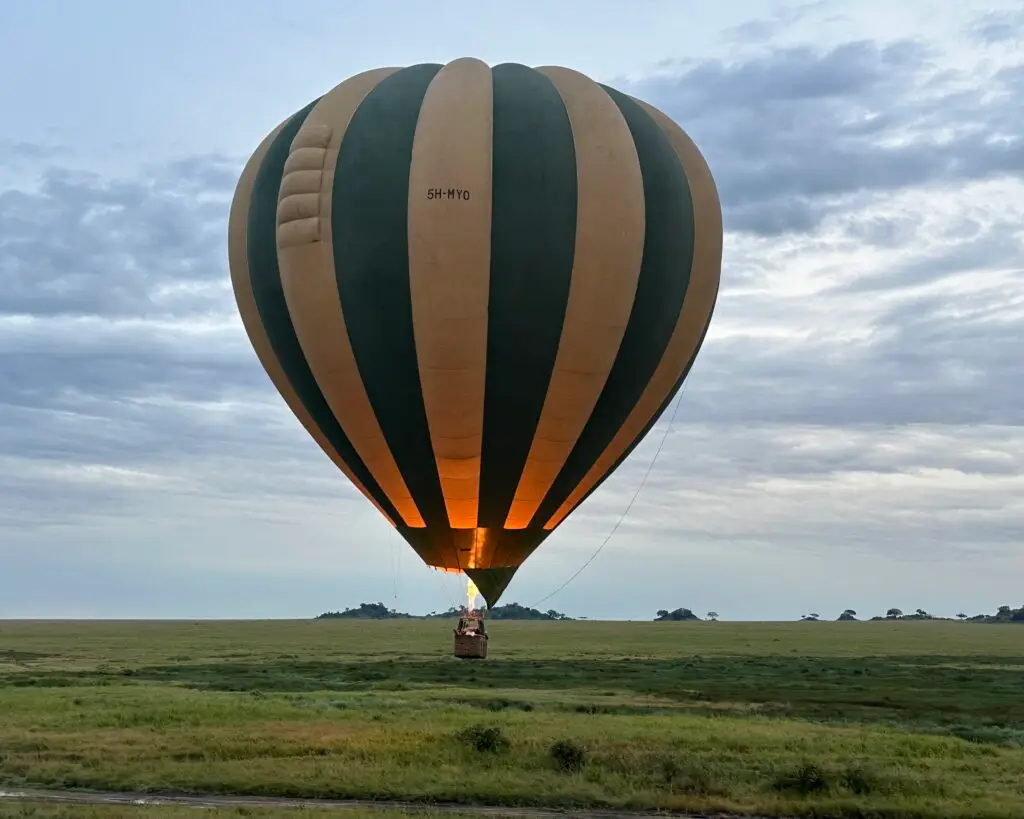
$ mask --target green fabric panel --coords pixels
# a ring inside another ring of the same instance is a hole
[[[488,340],[481,482],[480,527],[503,527],[535,435],[554,366],[567,304],[574,257],[577,215],[577,181],[575,145],[568,114],[556,86],[543,74],[520,64],[502,64],[493,68],[493,188]]]
[[[292,117],[273,141],[256,175],[247,220],[247,251],[251,283],[261,322],[285,374],[306,410],[329,442],[384,511],[396,521],[401,521],[401,517],[358,455],[335,418],[320,389],[304,355],[293,326],[285,298],[278,264],[276,238],[278,194],[292,140],[319,99],[309,104]]]
[[[531,522],[531,526],[543,526],[558,509],[608,446],[638,401],[660,361],[679,318],[689,281],[693,255],[695,228],[692,197],[686,175],[668,137],[642,107],[627,96],[602,85],[620,109],[631,132],[637,150],[643,181],[646,219],[643,258],[634,305],[615,362],[592,414],[570,455]]]
[[[448,520],[422,396],[414,336],[407,239],[409,178],[416,124],[427,87],[442,66],[423,63],[403,69],[380,81],[358,107],[340,145],[332,192],[332,234],[335,271],[344,316],[356,363],[381,430],[401,473],[428,527],[447,528]]]

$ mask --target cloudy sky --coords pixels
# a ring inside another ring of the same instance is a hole
[[[657,608],[715,609],[728,619],[795,618],[810,610],[832,617],[847,606],[869,616],[892,606],[952,614],[1020,604],[1024,582],[1024,61],[1024,16],[1015,3],[837,0],[788,5],[760,0],[574,0],[497,2],[350,0],[176,2],[33,0],[0,8],[0,280],[0,617],[303,617],[373,599],[413,612],[441,609],[460,599],[459,583],[430,571],[333,467],[283,405],[252,352],[235,311],[226,268],[226,217],[233,186],[247,155],[277,121],[349,75],[371,67],[476,56],[486,60],[569,65],[648,100],[674,117],[702,147],[721,189],[726,231],[722,292],[711,331],[680,401],[625,464],[525,565],[504,599],[540,602],[592,556],[628,506],[663,439],[663,447],[634,505],[603,551],[575,581],[541,606],[592,617],[649,619]]]

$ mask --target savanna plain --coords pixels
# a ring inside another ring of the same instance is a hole
[[[733,623],[493,622],[488,660],[468,662],[451,657],[451,626],[447,620],[351,621],[350,620],[224,622],[0,621],[0,789],[44,788],[375,799],[474,805],[717,811],[773,816],[1021,818],[1024,810],[1024,627],[947,622]],[[183,815],[178,808],[109,808],[0,804],[2,815],[50,817],[141,816],[151,819]],[[239,815],[228,809],[203,815]]]

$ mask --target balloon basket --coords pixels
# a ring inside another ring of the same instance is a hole
[[[453,654],[457,659],[485,659],[487,655],[488,636],[485,631],[482,618],[470,616],[460,618],[459,623],[454,632]]]

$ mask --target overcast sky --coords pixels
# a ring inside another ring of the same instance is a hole
[[[848,606],[867,616],[893,606],[947,613],[989,611],[1024,598],[1024,50],[1024,15],[1014,3],[836,0],[789,5],[758,0],[521,0],[507,3],[394,0],[233,0],[144,3],[133,0],[25,0],[0,4],[0,321],[0,617],[303,617],[369,600],[423,613],[461,600],[461,584],[429,570],[324,456],[283,404],[258,363],[237,317],[226,267],[226,212],[240,167],[267,131],[314,96],[364,68],[476,56],[489,61],[568,65],[652,102],[678,120],[704,151],[721,190],[726,228],[722,291],[708,337],[669,429],[671,410],[625,464],[524,566],[503,599],[534,605],[593,555],[628,505],[663,438],[663,448],[638,499],[604,550],[571,585],[542,604],[578,616],[649,619],[659,607],[718,611],[726,619],[794,619],[811,610],[832,618]]]

